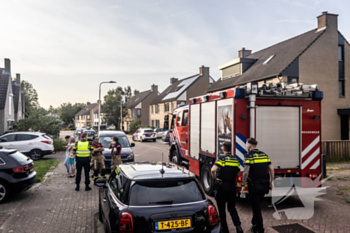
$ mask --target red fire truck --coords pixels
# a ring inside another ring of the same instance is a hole
[[[222,145],[226,140],[232,143],[232,153],[240,162],[242,171],[246,153],[246,140],[250,137],[254,137],[258,142],[258,149],[265,152],[271,160],[275,170],[275,177],[307,177],[314,179],[321,176],[322,172],[321,143],[321,102],[323,98],[323,92],[318,90],[316,85],[306,85],[298,84],[284,85],[280,83],[274,84],[264,84],[259,86],[255,83],[250,83],[243,87],[234,88],[198,97],[191,99],[189,105],[180,106],[172,112],[169,161],[186,167],[199,177],[205,191],[208,195],[212,194],[214,186],[211,176],[211,168],[222,152]],[[237,178],[237,195],[241,189],[242,173]],[[306,182],[300,187],[307,187]]]

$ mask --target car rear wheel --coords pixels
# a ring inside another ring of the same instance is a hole
[[[214,186],[214,182],[211,175],[211,170],[209,166],[208,165],[204,165],[202,166],[201,175],[201,183],[204,190],[207,195],[212,196],[213,194]]]
[[[132,140],[133,141],[135,142],[135,137],[133,135]]]
[[[37,149],[35,149],[30,152],[30,156],[33,161],[36,161],[42,158],[42,151]]]
[[[7,198],[9,196],[10,192],[9,188],[5,182],[1,181],[0,182],[0,203],[4,202]]]

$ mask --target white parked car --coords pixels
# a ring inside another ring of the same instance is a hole
[[[162,137],[167,130],[166,129],[158,128],[159,129],[154,129],[154,133],[155,131],[156,133],[157,138],[162,138]]]
[[[155,142],[157,137],[156,136],[156,132],[154,132],[154,130],[150,128],[139,128],[133,135],[132,140],[135,141],[139,141],[143,142],[144,141],[151,140]]]
[[[35,132],[15,132],[9,133],[4,135],[0,137],[0,146],[6,149],[16,149],[20,152],[28,156],[35,161],[41,159],[45,155],[52,154],[54,151],[53,141],[50,137],[43,133]]]

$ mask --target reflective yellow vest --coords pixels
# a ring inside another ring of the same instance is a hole
[[[85,142],[80,141],[77,143],[77,147],[76,156],[79,157],[89,157],[90,153],[91,145],[90,146],[89,141],[85,141]]]

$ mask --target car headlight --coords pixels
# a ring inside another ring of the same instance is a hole
[[[131,159],[134,158],[134,154],[132,153],[128,155],[127,158],[127,159]]]

